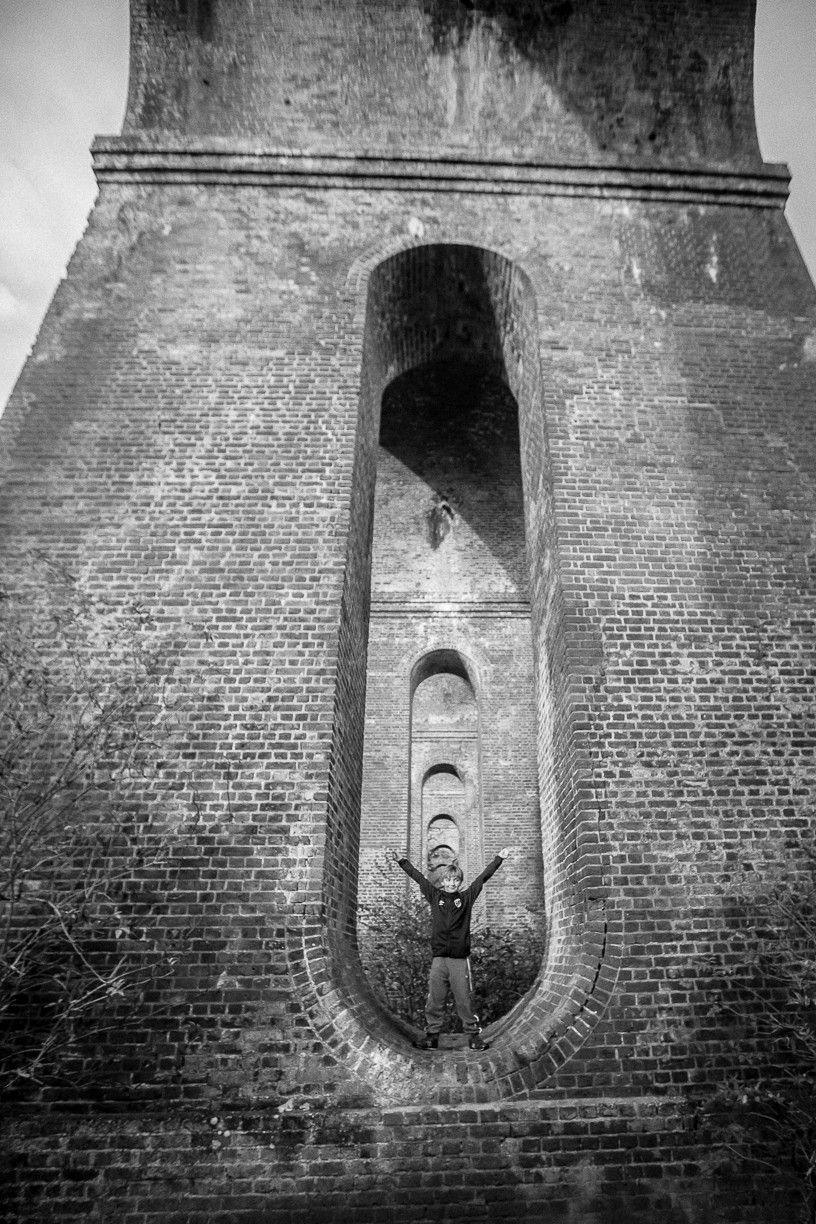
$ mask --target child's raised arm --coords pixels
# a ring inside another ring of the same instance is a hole
[[[429,880],[411,864],[406,854],[401,854],[392,848],[388,852],[389,858],[396,862],[404,872],[418,884],[423,895],[429,902],[433,903],[435,890]]]
[[[519,853],[519,847],[513,846],[508,846],[502,848],[481,874],[472,881],[468,891],[473,902],[480,894],[484,885],[500,867],[505,859]]]
[[[513,857],[520,852],[520,847],[516,846],[508,846],[498,850],[498,855],[503,861],[509,857]]]

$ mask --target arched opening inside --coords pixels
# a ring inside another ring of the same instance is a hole
[[[422,658],[415,670],[412,688],[411,715],[410,806],[408,848],[417,866],[436,885],[446,866],[455,859],[466,875],[473,874],[472,866],[481,861],[482,840],[479,725],[476,695],[463,660],[453,651]],[[448,853],[435,847],[444,830],[448,834]],[[447,823],[438,824],[444,815]]]
[[[456,857],[468,882],[478,876],[505,843],[521,846],[511,888],[499,871],[478,903],[478,913],[496,927],[542,926],[545,900],[538,776],[534,655],[518,397],[524,386],[523,290],[509,264],[488,252],[455,246],[417,249],[383,265],[377,276],[382,314],[370,323],[377,329],[386,375],[381,391],[374,503],[359,882],[361,904],[368,909],[383,887],[382,867],[388,847],[396,847],[435,883],[445,864]],[[406,880],[398,873],[384,886],[395,902],[406,895]],[[533,360],[525,377],[534,378]]]
[[[438,884],[439,879],[451,865],[458,863],[462,849],[459,826],[453,817],[443,811],[428,821],[426,827],[426,848],[427,874],[434,884]]]

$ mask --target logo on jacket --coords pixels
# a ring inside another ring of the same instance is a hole
[[[456,897],[454,900],[454,905],[457,909],[460,908],[462,903],[460,898]]]

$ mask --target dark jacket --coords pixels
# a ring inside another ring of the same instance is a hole
[[[448,893],[436,887],[406,859],[399,859],[399,865],[419,886],[431,909],[432,926],[431,945],[433,955],[461,959],[467,958],[470,951],[470,931],[472,907],[482,890],[483,884],[498,870],[503,860],[497,855],[480,875],[463,891]]]

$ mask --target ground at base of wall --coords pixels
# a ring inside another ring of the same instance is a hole
[[[727,1224],[769,1224],[780,1219],[780,1202],[787,1202],[786,1221],[798,1219],[794,1190],[757,1185],[693,1126],[677,1100],[651,1097],[632,1099],[565,1099],[471,1106],[350,1109],[319,1101],[293,1100],[277,1108],[79,1116],[51,1113],[23,1114],[3,1127],[4,1194],[0,1220],[24,1224],[82,1220],[102,1224],[318,1224],[417,1224],[421,1221],[528,1221],[537,1224]]]

